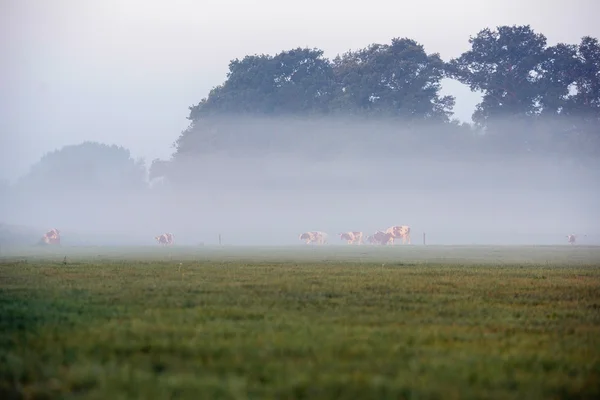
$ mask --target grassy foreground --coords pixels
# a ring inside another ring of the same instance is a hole
[[[185,399],[305,398],[386,399],[492,399],[511,398],[534,399],[600,398],[600,249],[539,248],[523,250],[504,248],[474,250],[453,248],[421,250],[413,248],[395,249],[313,249],[262,253],[258,249],[243,253],[222,249],[129,252],[94,248],[87,253],[71,249],[65,266],[62,261],[66,250],[24,256],[16,255],[0,259],[0,398]]]

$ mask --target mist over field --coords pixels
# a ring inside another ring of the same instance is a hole
[[[577,243],[599,243],[600,192],[600,41],[587,35],[575,44],[549,44],[545,36],[526,24],[482,29],[468,40],[470,48],[447,62],[410,37],[396,37],[386,44],[376,43],[329,58],[319,48],[294,48],[271,55],[247,55],[230,61],[226,80],[189,108],[188,127],[176,138],[169,159],[134,159],[129,148],[87,140],[46,153],[19,181],[2,187],[1,240],[5,243],[35,243],[46,230],[59,228],[63,244],[155,244],[154,236],[173,232],[176,244],[189,245],[222,243],[231,245],[300,244],[300,233],[319,230],[329,234],[329,244],[342,244],[337,234],[346,231],[361,231],[368,235],[395,225],[410,225],[413,243],[420,244],[425,233],[429,244],[567,244],[566,235],[578,235]],[[452,79],[482,94],[469,124],[454,118],[455,97],[441,92],[443,79]]]
[[[36,227],[39,232],[59,226],[64,244],[126,245],[155,243],[153,237],[166,231],[174,234],[177,245],[217,244],[220,233],[224,245],[273,245],[300,244],[299,233],[318,229],[329,233],[329,244],[344,244],[336,234],[356,229],[370,234],[393,225],[406,224],[412,226],[412,243],[421,245],[423,232],[427,233],[427,244],[566,244],[566,235],[575,232],[589,235],[583,243],[593,243],[597,236],[600,171],[597,160],[566,154],[530,153],[527,148],[511,152],[491,147],[474,151],[467,138],[447,138],[448,132],[435,132],[436,127],[423,124],[404,127],[396,121],[356,121],[349,117],[315,118],[230,118],[214,123],[217,127],[198,137],[204,145],[200,156],[186,157],[185,153],[169,163],[169,178],[151,179],[151,185],[134,185],[108,169],[99,169],[90,156],[85,163],[94,174],[66,170],[62,175],[46,176],[43,171],[18,185],[2,209],[1,219],[9,224]],[[469,140],[477,140],[476,133],[470,133]]]
[[[573,0],[569,3],[463,0],[419,2],[375,1],[356,8],[345,2],[299,3],[287,10],[272,0],[253,2],[104,0],[14,1],[7,3],[0,14],[0,104],[0,391],[4,398],[311,398],[455,398],[600,399],[600,47],[599,2]]]

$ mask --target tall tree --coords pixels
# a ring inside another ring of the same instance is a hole
[[[576,46],[559,43],[560,44],[546,48],[543,60],[541,61],[540,68],[538,95],[539,115],[547,117],[555,116],[563,111],[569,100],[571,85],[576,81],[578,65]]]
[[[335,58],[333,62],[338,88],[338,96],[335,102],[338,109],[351,112],[402,117],[406,119],[433,119],[449,121],[454,103],[453,96],[440,96],[441,80],[444,74],[444,63],[438,54],[427,54],[422,46],[412,39],[402,38],[394,38],[389,45],[374,44],[362,50],[348,52]]]
[[[576,58],[574,84],[575,93],[570,96],[569,101],[565,108],[565,113],[572,115],[577,115],[597,120],[600,118],[600,44],[597,38],[586,36],[576,48]]]
[[[17,186],[21,188],[25,187],[33,189],[81,189],[85,190],[106,189],[132,189],[145,187],[146,170],[142,160],[134,160],[127,149],[115,145],[111,146],[95,142],[85,142],[78,145],[70,145],[46,154],[35,164],[31,167],[30,172],[17,182]]]
[[[577,152],[590,155],[596,159],[600,153],[600,45],[598,39],[585,36],[581,41],[576,50],[577,63],[573,71],[575,76],[570,95],[564,105],[562,114],[569,119],[565,125],[569,128],[567,134],[571,148],[575,148]]]
[[[333,71],[329,61],[323,55],[323,51],[318,49],[296,48],[273,56],[263,55],[246,56],[241,60],[237,59],[230,62],[226,82],[215,88],[197,105],[190,108],[190,121],[196,121],[204,115],[231,113],[244,113],[269,115],[319,113],[327,111],[327,106],[333,92]]]
[[[478,104],[473,115],[474,122],[484,126],[488,120],[497,118],[533,116],[541,110],[538,100],[543,79],[542,64],[546,57],[546,37],[533,31],[529,25],[522,26],[500,26],[495,30],[483,29],[476,36],[469,39],[472,48],[459,57],[451,60],[448,67],[448,74],[468,86],[473,90],[483,91],[483,101]]]

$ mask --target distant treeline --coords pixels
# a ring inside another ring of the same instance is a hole
[[[307,154],[329,154],[327,135],[336,136],[335,143],[355,142],[364,139],[379,141],[376,122],[386,121],[386,137],[380,150],[390,150],[389,134],[404,142],[408,136],[420,136],[415,141],[430,144],[434,139],[463,153],[476,151],[553,153],[595,156],[599,154],[600,120],[600,45],[597,38],[583,37],[579,43],[548,46],[546,37],[526,26],[501,26],[494,30],[485,28],[469,39],[471,49],[446,63],[436,54],[428,54],[422,45],[413,39],[395,38],[388,44],[376,44],[327,59],[319,49],[297,48],[274,55],[251,55],[230,62],[226,81],[212,89],[206,98],[190,108],[190,124],[177,140],[172,161],[214,152],[259,154],[288,146],[306,150]],[[454,97],[440,95],[442,78],[456,79],[483,95],[472,117],[473,124],[460,123],[453,118]],[[282,121],[327,121],[330,125],[344,119],[367,124],[361,132],[351,129],[298,131],[292,122],[275,123],[285,117]],[[168,163],[156,159],[152,176],[165,175]],[[273,121],[270,130],[259,128],[266,121]],[[231,122],[244,117],[247,124]],[[304,149],[302,140],[310,144]]]
[[[546,38],[526,25],[484,29],[469,40],[470,50],[446,62],[410,38],[395,38],[388,44],[376,44],[327,59],[319,49],[297,48],[274,55],[251,55],[231,61],[226,80],[190,109],[190,124],[177,139],[171,160],[153,160],[149,172],[142,160],[134,160],[127,148],[87,142],[48,153],[13,185],[1,181],[0,241],[33,242],[47,229],[56,227],[68,232],[116,232],[128,235],[201,228],[214,233],[229,225],[263,226],[272,219],[293,231],[328,224],[336,229],[355,229],[336,225],[335,215],[361,225],[355,206],[368,210],[363,216],[367,222],[380,212],[381,224],[406,209],[415,224],[424,224],[435,213],[434,226],[456,223],[464,227],[467,213],[480,206],[480,214],[472,219],[499,230],[499,225],[522,226],[523,217],[538,221],[552,220],[557,227],[581,216],[594,221],[600,165],[600,44],[597,38],[583,37],[579,43],[548,46]],[[469,124],[453,119],[454,97],[441,95],[441,80],[452,78],[483,94]],[[14,226],[36,226],[31,231]],[[573,213],[561,208],[564,202]]]
[[[414,159],[420,158],[421,164],[449,159],[478,162],[532,157],[570,165],[596,163],[600,154],[600,44],[597,38],[583,37],[579,43],[548,46],[545,36],[525,25],[484,29],[469,39],[470,50],[445,63],[438,54],[428,54],[419,42],[406,38],[395,38],[388,44],[376,44],[327,59],[319,49],[297,48],[274,55],[252,55],[230,61],[226,82],[213,88],[206,98],[190,108],[188,128],[182,132],[174,145],[175,150],[170,160],[153,160],[149,173],[150,179],[163,177],[169,182],[227,185],[232,182],[271,185],[331,185],[331,178],[337,182],[362,180],[363,185],[388,182],[391,177],[397,177],[407,184],[407,167],[416,172]],[[96,143],[84,143],[67,147],[45,155],[14,188],[24,196],[32,190],[97,190],[127,191],[146,188],[146,168],[142,160],[132,160],[128,149]],[[445,78],[456,79],[484,96],[472,116],[472,123],[462,123],[453,118],[454,97],[441,95],[441,81]],[[9,184],[0,182],[0,194],[9,192]],[[314,161],[331,164],[314,168]]]

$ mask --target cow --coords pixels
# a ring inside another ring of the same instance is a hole
[[[576,239],[580,236],[579,235],[571,234],[566,236],[569,244],[574,245],[576,243]],[[586,236],[588,235],[584,235],[584,237]]]
[[[366,239],[366,242],[372,245],[377,243],[376,239],[375,239],[374,235],[368,235]]]
[[[171,233],[165,233],[155,237],[155,240],[157,240],[158,244],[161,245],[165,246],[172,245],[174,241],[174,235]]]
[[[54,228],[44,234],[41,239],[41,243],[46,244],[53,244],[60,245],[60,233],[58,229]]]
[[[319,244],[323,244],[327,243],[327,234],[323,232],[317,231],[309,231],[311,232],[306,232],[301,234],[299,237],[300,240],[302,240],[306,241],[306,244],[315,243]]]
[[[359,245],[364,243],[363,240],[363,232],[357,231],[348,231],[350,232],[339,233],[338,235],[339,235],[341,240],[346,240],[348,244],[357,244]]]
[[[382,231],[376,231],[373,235],[369,235],[367,238],[367,242],[371,244],[387,245],[388,244],[393,241],[393,234],[384,232]]]
[[[405,225],[396,225],[386,229],[385,233],[390,233],[393,237],[391,241],[393,245],[394,239],[398,238],[402,238],[402,242],[404,245],[407,241],[409,245],[411,242],[410,234],[411,230],[409,226]]]

